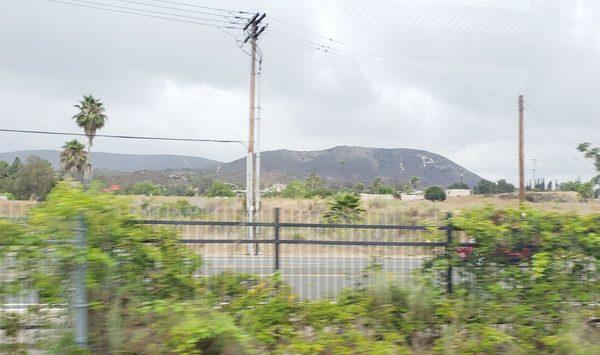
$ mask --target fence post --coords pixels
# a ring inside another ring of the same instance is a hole
[[[87,261],[87,227],[81,214],[77,219],[76,240],[76,247],[78,251],[78,259],[74,272],[74,287],[75,287],[73,304],[74,312],[74,333],[75,341],[80,347],[87,348],[88,342],[87,296],[86,285]]]
[[[447,236],[446,247],[446,255],[448,263],[447,270],[446,280],[447,284],[447,290],[448,294],[453,294],[453,268],[452,264],[453,254],[452,256],[453,250],[453,227],[451,222],[452,214],[448,212],[447,217],[447,228],[446,232]]]
[[[274,267],[276,273],[280,268],[280,208],[275,208],[274,221]]]

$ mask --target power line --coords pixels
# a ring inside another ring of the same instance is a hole
[[[173,1],[163,0],[148,0],[163,3],[175,4],[178,5],[191,7],[195,8],[199,8],[224,12],[233,13],[244,14],[253,15],[253,13],[244,11],[235,10],[231,10],[222,8],[212,7],[201,5],[185,3]]]
[[[275,37],[286,41],[311,48],[327,54],[330,54],[370,66],[390,71],[402,75],[409,76],[438,85],[441,85],[461,90],[470,94],[476,94],[472,91],[479,91],[488,99],[514,108],[514,102],[504,98],[499,98],[489,93],[478,90],[470,85],[461,83],[447,79],[441,79],[430,73],[425,74],[411,70],[395,67],[394,65],[383,62],[373,62],[350,52],[338,49],[315,42],[288,35],[277,31],[268,31]]]
[[[559,140],[556,135],[561,136],[568,142],[570,141],[563,135],[557,131],[552,128],[552,126],[545,122],[545,120],[538,116],[533,112],[531,107],[526,104],[526,108],[529,108],[528,112],[530,116],[534,118],[547,133],[572,157],[581,165],[585,168],[590,168],[591,162],[589,166],[582,162],[578,156],[566,145]],[[571,144],[572,148],[575,149],[575,145]]]
[[[114,135],[102,134],[96,134],[95,137],[121,139],[142,140],[165,141],[173,141],[196,142],[226,143],[237,143],[244,144],[247,142],[240,140],[207,139],[189,138],[161,137],[149,136]],[[32,134],[50,135],[71,136],[87,136],[82,133],[65,132],[34,130],[28,130],[10,129],[0,128],[0,132]]]
[[[107,8],[112,8],[116,9],[125,10],[136,11],[146,13],[162,15],[179,17],[184,18],[203,21],[219,22],[220,23],[233,24],[233,21],[229,20],[208,18],[191,16],[173,13],[169,13],[165,12],[149,10],[141,8],[122,6],[103,3],[99,2],[82,0],[70,0],[71,2],[94,5],[103,6]],[[122,0],[116,0],[119,1],[124,1]]]
[[[387,59],[382,55],[366,49],[344,42],[332,38],[287,22],[277,18],[272,18],[272,20],[295,29],[326,40],[332,43],[336,43],[366,54],[370,56],[379,58],[379,60],[384,62],[387,61],[391,64],[402,67],[408,70],[419,73],[422,75],[432,77],[438,80],[465,87],[471,90],[478,91],[508,101],[512,101],[512,98],[509,96],[468,84],[462,83],[452,79],[446,78],[423,69]],[[333,49],[331,45],[317,44],[322,47],[325,48]],[[343,50],[337,49],[339,51],[344,52]],[[279,34],[285,35],[283,32]],[[310,42],[314,44],[316,42]],[[351,52],[345,51],[347,53]]]
[[[145,17],[165,20],[184,23],[192,24],[210,27],[220,28],[235,29],[239,29],[239,27],[231,26],[224,26],[208,23],[187,20],[168,17],[152,15],[115,9],[95,6],[58,0],[41,0],[43,1],[63,4],[66,5],[75,6],[106,11],[110,12],[127,14],[140,16]]]
[[[167,6],[152,4],[145,2],[141,1],[127,0],[113,0],[121,2],[136,4],[151,7],[160,8],[179,11],[183,12],[194,13],[218,17],[227,18],[244,19],[248,19],[248,17],[241,16],[235,15],[227,15],[222,13],[218,13],[203,11],[187,9],[182,8],[178,7]]]

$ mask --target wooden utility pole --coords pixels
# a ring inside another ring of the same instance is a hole
[[[256,178],[255,141],[255,113],[256,109],[255,104],[256,100],[255,95],[256,89],[256,53],[257,47],[256,43],[259,36],[265,30],[266,26],[259,28],[260,22],[265,18],[266,14],[256,13],[243,28],[247,35],[243,43],[250,41],[251,50],[250,55],[251,59],[250,88],[249,115],[249,128],[247,160],[246,169],[246,197],[247,219],[248,223],[252,223],[256,220],[257,208],[258,208],[255,194],[258,190]],[[248,226],[247,231],[247,239],[254,241],[256,228],[252,226]],[[248,247],[248,253],[253,254],[257,253],[256,244],[252,243]]]
[[[525,185],[524,162],[524,104],[523,95],[519,95],[519,157],[519,202],[522,203],[525,201]]]

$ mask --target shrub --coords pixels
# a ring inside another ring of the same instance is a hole
[[[428,188],[427,188],[425,192],[425,199],[432,201],[444,201],[446,198],[446,194],[444,190],[437,186],[432,186]]]
[[[341,193],[333,197],[333,201],[329,202],[329,210],[323,214],[324,220],[328,223],[350,223],[362,221],[362,214],[366,211],[362,208],[359,196],[349,193]]]
[[[235,193],[232,188],[231,185],[221,181],[213,181],[211,185],[207,190],[206,192],[206,196],[211,197],[234,197]]]
[[[289,182],[286,186],[282,192],[282,197],[289,198],[302,198],[306,197],[308,192],[306,186],[304,182],[299,180],[294,180]]]

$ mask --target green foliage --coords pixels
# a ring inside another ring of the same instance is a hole
[[[483,179],[478,182],[478,184],[474,187],[473,192],[475,194],[493,194],[508,193],[512,193],[516,191],[515,186],[507,182],[503,178],[496,183]]]
[[[44,200],[56,182],[56,175],[49,162],[38,157],[30,156],[24,164],[20,164],[14,178],[11,191],[17,199],[25,200],[32,199],[40,201]]]
[[[327,197],[333,195],[336,191],[333,189],[325,187],[324,181],[316,173],[312,172],[306,180],[305,179],[304,185],[306,189],[305,197],[317,197],[315,196],[323,197]]]
[[[80,99],[79,104],[73,106],[79,110],[73,117],[79,127],[83,128],[85,134],[88,138],[88,148],[91,148],[96,131],[104,126],[107,118],[103,104],[100,100],[95,98],[91,95],[85,95],[81,101]]]
[[[445,191],[441,188],[437,186],[430,186],[432,187],[428,187],[425,191],[425,199],[432,201],[443,201],[446,199],[446,195]]]
[[[127,190],[129,194],[137,195],[156,196],[160,196],[165,194],[165,189],[162,185],[155,184],[149,181],[141,181],[136,183]]]
[[[56,180],[56,175],[49,162],[38,157],[32,156],[26,159],[26,163],[21,163],[20,159],[16,158],[10,166],[5,162],[0,162],[0,192],[12,198],[23,200],[35,199],[36,200],[43,200],[54,185]]]
[[[289,198],[302,198],[307,197],[308,191],[306,186],[304,182],[299,180],[293,180],[288,183],[282,192],[282,197]]]
[[[206,196],[211,197],[234,197],[235,193],[232,188],[230,184],[220,181],[213,181],[209,188],[208,188],[206,192]]]
[[[392,186],[384,183],[382,178],[380,177],[376,177],[371,183],[368,188],[368,193],[373,194],[392,194],[392,195],[396,194],[396,189]]]
[[[130,307],[134,308],[145,302],[164,300],[186,300],[197,295],[198,285],[193,276],[200,264],[198,257],[177,242],[177,237],[172,230],[152,228],[130,223],[133,217],[130,213],[131,208],[126,199],[94,191],[82,192],[81,187],[68,182],[60,182],[48,197],[46,202],[36,205],[29,213],[27,227],[0,228],[0,240],[10,240],[8,251],[17,256],[17,268],[23,273],[19,281],[36,289],[42,303],[50,305],[59,305],[68,301],[71,275],[76,263],[86,260],[88,265],[87,282],[88,298],[91,306],[90,319],[90,331],[92,347],[98,352],[105,353],[120,347],[120,342],[108,336],[123,331],[119,327],[129,315]],[[84,219],[87,230],[88,248],[84,254],[73,243],[77,222],[80,217]]]
[[[350,223],[359,222],[363,220],[362,214],[365,212],[361,205],[360,197],[350,193],[341,193],[334,196],[332,201],[329,204],[329,210],[323,214],[324,220],[328,223]]]
[[[65,176],[73,178],[79,181],[82,181],[86,169],[88,165],[88,157],[83,144],[76,140],[72,140],[65,143],[63,150],[60,154],[60,159]]]
[[[420,178],[416,176],[412,176],[409,180],[409,183],[412,189],[412,191],[414,191],[416,190],[418,185],[420,181]]]
[[[579,181],[568,181],[560,184],[559,190],[564,191],[570,191],[577,192],[580,199],[586,201],[594,197],[594,186],[592,182],[583,183]]]

